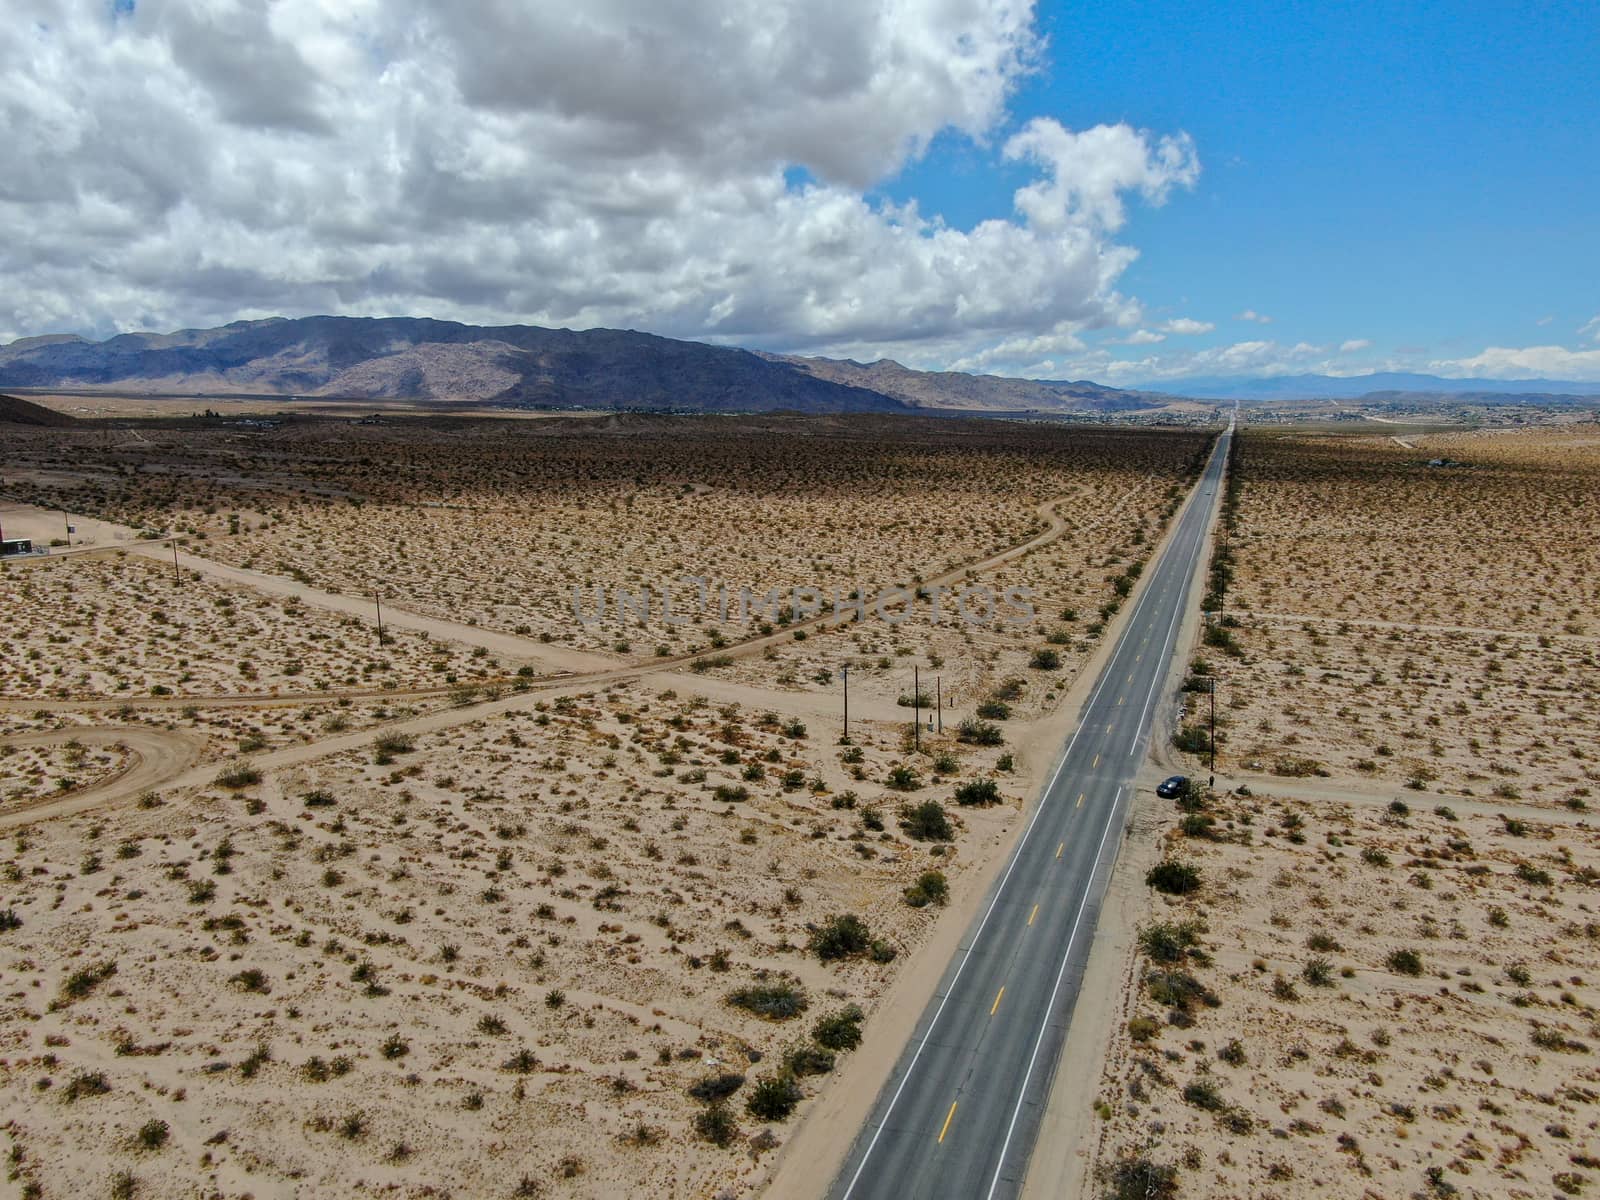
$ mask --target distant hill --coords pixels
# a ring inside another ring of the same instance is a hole
[[[1260,377],[1209,377],[1167,381],[1183,395],[1197,398],[1250,400],[1355,399],[1378,393],[1396,393],[1541,395],[1600,396],[1600,383],[1541,379],[1525,380],[1452,379],[1425,374],[1385,372],[1341,377],[1313,374]]]
[[[6,395],[0,395],[0,424],[6,424],[51,427],[64,427],[78,424],[76,418],[23,399]]]
[[[1177,400],[1173,395],[1117,389],[1087,381],[1038,380],[952,372],[929,372],[914,370],[887,358],[864,364],[855,361],[791,356],[781,360],[791,362],[817,377],[873,390],[922,408],[1017,412],[1063,412],[1072,411],[1123,412],[1160,408]]]
[[[468,402],[504,406],[605,408],[710,412],[790,410],[804,412],[1006,411],[1117,412],[1157,407],[1173,398],[1095,385],[915,371],[886,360],[871,363],[777,356],[623,330],[571,330],[521,326],[481,327],[421,318],[312,317],[239,322],[213,329],[125,334],[97,343],[66,334],[29,338],[0,348],[0,386],[205,395],[240,394]]]

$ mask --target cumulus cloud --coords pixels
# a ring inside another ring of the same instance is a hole
[[[1361,351],[1370,348],[1372,344],[1370,339],[1361,338],[1357,339],[1349,339],[1341,343],[1339,347],[1339,353],[1351,353]]]
[[[1265,324],[1270,324],[1273,319],[1270,315],[1263,314],[1251,309],[1246,309],[1236,315],[1235,319],[1243,321]]]
[[[1179,335],[1188,336],[1204,334],[1214,331],[1216,327],[1214,323],[1185,317],[1169,320],[1161,324],[1160,329],[1164,332]]]
[[[1084,331],[1135,327],[1141,306],[1116,287],[1136,251],[1121,240],[1130,198],[1153,206],[1194,183],[1201,168],[1191,140],[1115,124],[1075,131],[1041,117],[1006,135],[1008,97],[1041,53],[1031,0],[779,0],[708,5],[691,0],[590,0],[581,6],[495,2],[464,9],[437,0],[15,0],[0,31],[0,126],[8,130],[7,169],[0,173],[1,264],[8,286],[0,300],[0,335],[177,327],[282,313],[421,314],[481,322],[627,326],[782,349],[875,353],[1003,366],[1081,350]],[[868,198],[942,133],[953,133],[1029,171],[1010,217],[952,229],[933,214]]]
[[[1442,375],[1510,380],[1546,378],[1559,380],[1600,381],[1600,350],[1570,350],[1560,346],[1549,345],[1522,348],[1490,347],[1476,355],[1464,358],[1433,360],[1427,369]]]

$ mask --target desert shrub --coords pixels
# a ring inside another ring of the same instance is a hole
[[[812,1037],[818,1044],[830,1050],[847,1051],[857,1048],[861,1040],[861,1024],[864,1019],[864,1012],[859,1006],[852,1004],[842,1009],[819,1018],[813,1028]]]
[[[1271,769],[1272,774],[1280,777],[1299,778],[1327,774],[1326,770],[1319,761],[1308,757],[1280,756],[1274,760]]]
[[[757,1082],[746,1104],[748,1111],[762,1121],[781,1121],[788,1117],[803,1097],[803,1092],[793,1077],[787,1074],[780,1074]]]
[[[22,926],[22,921],[11,907],[0,911],[0,932],[7,932],[15,930]]]
[[[1362,860],[1370,865],[1381,867],[1386,867],[1390,865],[1391,861],[1389,857],[1384,851],[1369,847],[1362,851],[1361,856]]]
[[[982,702],[977,706],[976,713],[977,717],[986,720],[1004,720],[1010,717],[1012,711],[1010,705],[1000,700],[991,698]]]
[[[302,802],[305,807],[330,807],[335,805],[335,799],[331,793],[325,789],[315,789],[302,795]]]
[[[1029,666],[1036,670],[1053,671],[1059,669],[1062,661],[1059,652],[1052,647],[1046,646],[1035,650],[1030,658]]]
[[[899,824],[908,836],[918,841],[951,841],[954,835],[954,830],[946,810],[938,801],[929,800],[916,805],[904,805],[900,811]]]
[[[963,806],[988,806],[1000,803],[1002,798],[999,792],[997,782],[991,778],[968,780],[958,786],[955,792],[956,802]]]
[[[921,781],[918,775],[908,766],[904,764],[896,764],[888,773],[885,784],[892,789],[902,791],[910,791],[915,790],[921,786]]]
[[[389,761],[394,755],[412,752],[415,747],[414,740],[409,734],[391,731],[379,735],[373,742],[375,754],[379,761]]]
[[[1201,872],[1194,865],[1174,859],[1164,859],[1149,870],[1146,876],[1147,885],[1165,894],[1184,895],[1197,890],[1201,885]]]
[[[1203,1110],[1215,1112],[1223,1109],[1226,1102],[1214,1081],[1203,1077],[1186,1084],[1182,1091],[1183,1100],[1188,1103]]]
[[[800,1077],[830,1073],[836,1064],[836,1056],[832,1051],[813,1042],[800,1041],[792,1045],[784,1052],[783,1063],[784,1074]]]
[[[1247,1058],[1243,1043],[1237,1038],[1232,1038],[1217,1053],[1220,1060],[1232,1066],[1241,1067],[1246,1064]]]
[[[725,1103],[720,1101],[709,1105],[694,1117],[694,1127],[697,1134],[704,1140],[718,1147],[727,1147],[738,1135],[738,1126],[735,1118]]]
[[[1178,1170],[1172,1165],[1155,1163],[1144,1155],[1120,1160],[1098,1172],[1106,1200],[1175,1200],[1178,1195]]]
[[[154,1151],[160,1149],[167,1141],[170,1135],[170,1128],[167,1122],[157,1119],[153,1119],[146,1122],[139,1130],[137,1136],[137,1142],[142,1149]]]
[[[1309,984],[1319,987],[1328,987],[1333,985],[1333,964],[1328,960],[1321,957],[1314,957],[1306,962],[1302,969],[1302,976]]]
[[[1161,1023],[1154,1018],[1146,1015],[1132,1017],[1127,1024],[1130,1037],[1134,1042],[1143,1042],[1152,1039],[1160,1032]]]
[[[912,907],[923,907],[931,903],[942,906],[948,899],[948,886],[946,878],[942,872],[935,870],[921,872],[915,884],[904,890],[905,901]]]
[[[750,795],[748,789],[741,785],[722,784],[717,786],[714,791],[714,797],[717,801],[726,803],[741,802],[748,800]]]
[[[537,1056],[524,1046],[516,1053],[502,1063],[502,1070],[517,1074],[528,1074],[537,1068],[538,1064]]]
[[[1552,878],[1548,871],[1538,868],[1527,862],[1519,862],[1516,868],[1516,875],[1518,879],[1533,886],[1548,887],[1552,885]]]
[[[1216,1007],[1216,997],[1192,975],[1184,971],[1159,969],[1152,969],[1145,974],[1145,983],[1152,1000],[1170,1008],[1187,1011],[1198,1001],[1209,1007]]]
[[[72,1078],[62,1090],[63,1101],[70,1104],[79,1099],[106,1094],[112,1089],[103,1072],[80,1072]]]
[[[967,718],[958,723],[957,740],[964,743],[981,746],[997,746],[1004,743],[1004,735],[1000,727],[990,721]]]
[[[64,982],[61,990],[64,997],[70,1000],[81,999],[92,993],[99,984],[117,973],[116,963],[108,960],[74,971]]]
[[[272,989],[263,971],[257,968],[250,968],[237,973],[230,978],[230,982],[238,986],[247,992],[259,994],[269,994]]]
[[[1536,1024],[1531,1035],[1531,1040],[1536,1047],[1549,1051],[1575,1053],[1587,1053],[1589,1048],[1583,1042],[1570,1039],[1553,1027]]]
[[[829,961],[860,956],[876,950],[868,925],[856,914],[838,914],[830,916],[810,934],[809,947],[822,961]]]
[[[1184,836],[1199,839],[1212,839],[1216,836],[1215,817],[1208,813],[1186,813],[1180,822],[1180,829]]]
[[[237,790],[259,783],[262,777],[260,770],[248,764],[236,764],[221,771],[215,781],[217,785],[232,790]]]
[[[1183,961],[1190,949],[1198,945],[1199,936],[1205,927],[1195,920],[1179,923],[1155,923],[1142,928],[1139,933],[1139,945],[1146,955],[1155,961],[1163,963],[1175,963]]]
[[[735,1093],[745,1082],[745,1076],[737,1073],[721,1073],[707,1076],[697,1081],[687,1089],[688,1095],[697,1100],[708,1103],[724,1100]]]
[[[1206,752],[1210,747],[1210,737],[1205,727],[1193,724],[1185,724],[1173,736],[1172,741],[1175,748],[1183,752],[1197,754]]]
[[[809,1001],[803,989],[797,985],[782,981],[774,983],[759,984],[738,988],[728,994],[727,1002],[769,1020],[787,1020],[799,1015],[807,1009]]]
[[[1421,976],[1424,968],[1422,956],[1415,949],[1403,948],[1392,951],[1385,960],[1389,969],[1395,973],[1414,977]]]

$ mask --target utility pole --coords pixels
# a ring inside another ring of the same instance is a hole
[[[381,599],[378,591],[375,591],[374,596],[375,604],[377,608],[377,630],[378,644],[381,648],[385,643],[381,618]]]
[[[841,667],[841,675],[843,682],[843,713],[844,727],[842,741],[848,744],[849,740],[848,723],[848,664]]]
[[[73,531],[73,527],[70,520],[70,515],[63,509],[62,514],[66,532],[66,539],[67,547],[71,548],[71,539]]]
[[[174,570],[174,586],[181,586],[181,578],[178,557],[178,542],[175,536],[172,540]]]
[[[920,750],[920,700],[918,667],[914,665],[913,705],[914,711],[914,750]]]
[[[938,716],[938,725],[937,732],[942,735],[942,711],[943,707],[942,696],[942,676],[936,676],[936,708]]]
[[[1214,787],[1215,783],[1216,726],[1215,718],[1216,682],[1214,674],[1210,679],[1210,724],[1209,747],[1209,786]]]

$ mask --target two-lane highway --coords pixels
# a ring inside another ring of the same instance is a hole
[[[1201,553],[1218,501],[1232,427],[1221,438],[1168,545],[1149,571],[1124,630],[1085,706],[1079,723],[1015,850],[954,957],[829,1192],[839,1200],[1001,1197],[1018,1195],[1067,1031],[1138,768],[1143,758],[1159,696],[1169,680],[1182,615],[1202,566]],[[1094,1079],[1062,1082],[1081,1087],[1088,1105]]]

